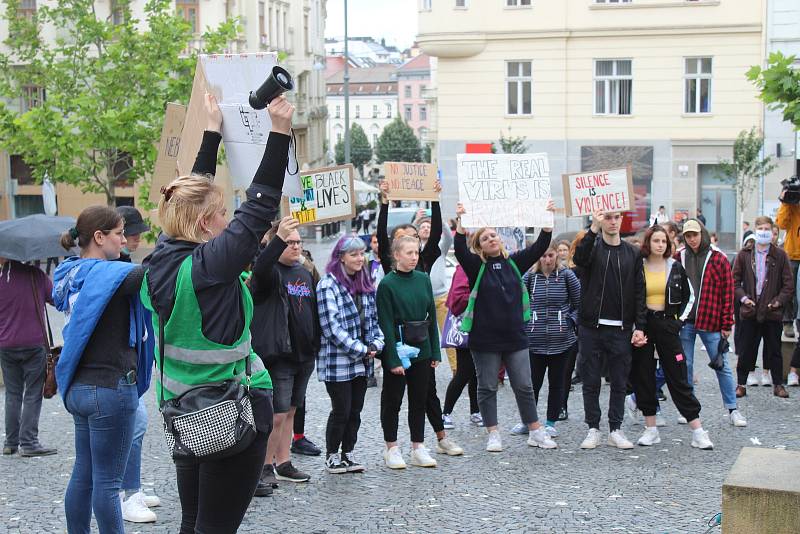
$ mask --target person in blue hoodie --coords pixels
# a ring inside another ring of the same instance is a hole
[[[58,310],[65,312],[64,347],[56,369],[56,379],[67,410],[73,417],[75,428],[75,461],[65,497],[67,528],[70,533],[89,533],[93,511],[100,533],[124,533],[119,494],[134,433],[134,425],[140,396],[147,388],[149,381],[148,357],[152,365],[152,333],[147,333],[147,314],[138,297],[144,270],[128,262],[108,261],[118,259],[126,243],[123,219],[114,209],[104,206],[90,206],[79,215],[76,225],[62,235],[61,244],[68,251],[78,243],[81,256],[69,258],[58,266],[54,276],[53,299]]]

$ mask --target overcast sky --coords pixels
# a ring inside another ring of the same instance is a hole
[[[353,36],[373,36],[379,43],[381,38],[386,38],[386,45],[393,45],[402,50],[411,46],[414,42],[417,31],[417,6],[418,0],[348,0],[348,35]],[[327,0],[326,37],[342,37],[344,33],[344,0]]]

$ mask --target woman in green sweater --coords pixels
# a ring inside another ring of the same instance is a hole
[[[422,467],[435,467],[437,463],[424,445],[425,407],[428,385],[428,368],[437,366],[442,360],[431,283],[428,275],[415,270],[419,257],[419,240],[409,235],[395,238],[392,244],[394,270],[383,278],[377,292],[378,321],[385,338],[385,346],[382,358],[382,364],[385,371],[381,400],[381,422],[386,444],[383,457],[388,468],[401,469],[407,467],[397,442],[398,418],[406,385],[408,386],[408,421],[412,445],[410,464]],[[403,343],[419,349],[419,353],[405,368],[398,354],[396,343],[401,342],[401,334]],[[437,452],[445,452],[454,446],[445,437],[437,446]]]

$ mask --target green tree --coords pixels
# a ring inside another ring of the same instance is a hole
[[[398,116],[388,125],[384,129],[377,142],[375,152],[378,163],[382,163],[387,161],[420,162],[422,159],[422,153],[419,140],[414,133],[413,129]]]
[[[350,139],[350,150],[351,162],[363,177],[363,166],[368,163],[372,158],[373,151],[365,132],[360,125],[353,123],[349,129]],[[335,157],[337,165],[341,165],[345,163],[344,145],[344,138],[335,145]]]
[[[22,156],[39,182],[47,175],[51,180],[78,186],[83,192],[102,193],[110,206],[116,203],[115,188],[149,177],[153,171],[166,103],[170,101],[188,102],[197,58],[197,51],[186,53],[192,34],[189,24],[177,16],[172,0],[147,0],[142,21],[132,17],[130,0],[115,0],[113,14],[107,19],[98,17],[93,0],[59,0],[39,6],[32,18],[20,16],[20,0],[4,0],[10,32],[5,42],[8,52],[0,54],[0,96],[18,103],[23,87],[39,87],[46,97],[29,109],[15,109],[0,101],[0,148]],[[228,21],[219,27],[204,34],[204,52],[219,52],[239,31],[237,21]],[[49,41],[42,36],[43,28],[55,28],[56,39]],[[144,192],[145,198],[150,187],[145,180]]]
[[[733,147],[733,160],[723,160],[718,163],[718,178],[733,185],[736,192],[739,211],[741,214],[749,204],[753,194],[760,182],[761,177],[770,173],[776,166],[771,160],[771,156],[761,159],[761,153],[764,141],[763,136],[754,126],[749,131],[744,130],[739,133]]]
[[[796,128],[800,128],[800,70],[793,67],[796,60],[796,56],[785,56],[779,52],[774,52],[769,55],[767,68],[763,69],[759,66],[753,66],[747,73],[747,77],[759,88],[761,100],[768,105],[770,109],[782,110],[784,120],[792,123]]]
[[[523,154],[527,152],[526,141],[526,137],[522,136],[511,136],[509,128],[509,136],[505,137],[501,131],[499,142],[502,153],[509,154]]]

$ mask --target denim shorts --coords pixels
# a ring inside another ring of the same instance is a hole
[[[275,414],[287,413],[291,407],[296,407],[303,404],[309,379],[315,368],[315,359],[304,362],[280,358],[270,365],[268,369],[273,385],[273,410]]]

